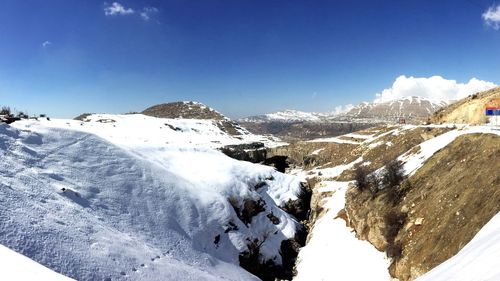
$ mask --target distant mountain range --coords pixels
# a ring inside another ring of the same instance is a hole
[[[258,123],[263,122],[321,122],[344,121],[347,119],[372,119],[390,121],[395,121],[399,117],[422,119],[420,118],[426,118],[440,108],[448,104],[443,101],[438,102],[420,97],[413,96],[406,97],[396,100],[385,102],[374,102],[370,103],[366,102],[359,104],[346,112],[340,113],[326,112],[328,113],[306,112],[295,110],[287,110],[261,115],[247,117],[237,120],[243,123],[254,122]]]
[[[425,98],[412,96],[386,102],[374,102],[370,103],[364,102],[343,113],[337,113],[331,112],[327,113],[307,112],[295,110],[287,110],[261,115],[248,117],[239,119],[237,122],[253,133],[260,134],[272,134],[287,139],[306,139],[335,136],[352,132],[374,126],[378,124],[391,123],[399,122],[402,117],[406,123],[420,123],[425,121],[436,111],[447,104],[446,102],[432,101]]]

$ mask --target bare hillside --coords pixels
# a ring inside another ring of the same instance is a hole
[[[500,103],[500,87],[498,87],[493,89],[472,95],[457,102],[443,108],[439,110],[432,116],[431,121],[438,124],[447,123],[474,124],[482,124],[487,123],[487,118],[485,115],[485,107],[493,103]]]

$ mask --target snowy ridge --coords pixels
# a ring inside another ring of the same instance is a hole
[[[238,255],[247,249],[248,241],[260,241],[262,258],[280,264],[279,248],[282,241],[294,237],[298,222],[278,207],[290,199],[295,200],[300,191],[299,178],[277,172],[273,168],[234,160],[213,149],[221,145],[254,140],[257,136],[248,135],[238,139],[223,133],[208,120],[175,120],[154,118],[141,115],[96,115],[90,117],[88,122],[65,120],[16,122],[14,127],[0,124],[0,154],[3,160],[0,164],[0,243],[64,275],[81,280],[211,280],[255,280],[254,276],[239,267]],[[244,206],[244,200],[262,201],[264,211],[257,214],[246,224],[240,220],[234,208]],[[270,212],[280,220],[275,226],[267,216]]]

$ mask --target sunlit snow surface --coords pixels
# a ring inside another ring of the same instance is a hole
[[[40,280],[69,281],[74,280],[59,274],[43,266],[24,256],[13,251],[2,245],[0,245],[0,279],[3,280]]]
[[[279,264],[281,260],[278,254],[281,241],[294,236],[297,222],[277,206],[290,199],[296,199],[300,186],[298,178],[276,172],[273,168],[234,160],[214,149],[222,145],[256,141],[262,138],[251,134],[235,138],[224,133],[210,121],[192,120],[157,119],[141,115],[103,115],[90,117],[90,122],[67,120],[22,121],[14,123],[12,127],[0,123],[0,243],[56,271],[79,280],[209,280],[254,280],[253,276],[238,266],[238,254],[246,249],[247,239],[266,239],[261,248],[261,254]],[[259,213],[248,227],[237,218],[228,198],[264,199],[267,211]],[[266,216],[271,211],[281,221],[274,226]],[[265,186],[256,191],[255,184],[265,182]],[[102,123],[96,120],[111,119],[116,122]],[[231,221],[238,230],[228,230]],[[216,235],[220,235],[220,242],[214,243]]]
[[[345,207],[345,195],[349,182],[329,182],[327,181],[322,183],[321,192],[332,191],[333,195],[327,199],[324,206],[327,210],[324,216],[317,220],[312,231],[312,236],[308,244],[299,252],[299,261],[297,267],[298,274],[293,280],[326,280],[390,280],[390,276],[387,269],[389,263],[384,254],[375,249],[369,242],[358,240],[355,235],[352,229],[346,227],[346,222],[342,219],[337,217],[338,212]]]

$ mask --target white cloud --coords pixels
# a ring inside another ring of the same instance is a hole
[[[354,108],[355,106],[351,104],[347,104],[347,105],[336,106],[334,109],[333,113],[336,115],[342,114],[347,112]]]
[[[106,16],[121,15],[125,15],[134,14],[134,10],[130,8],[126,8],[121,4],[117,2],[113,2],[111,5],[104,8],[104,12]]]
[[[496,6],[498,7],[491,7],[481,15],[486,24],[492,27],[497,30],[500,28],[500,5]]]
[[[53,43],[49,41],[45,41],[41,44],[43,48],[45,48],[52,44]]]
[[[150,20],[151,16],[159,11],[157,8],[153,7],[144,7],[141,13],[140,14],[141,17],[146,21]]]
[[[434,76],[427,78],[423,78],[407,77],[403,75],[396,79],[391,88],[385,89],[381,92],[376,94],[375,102],[384,102],[408,96],[421,96],[436,101],[450,101],[460,99],[474,93],[487,90],[497,86],[493,83],[473,78],[468,81],[468,83],[459,83],[455,80],[447,80],[440,76]]]

